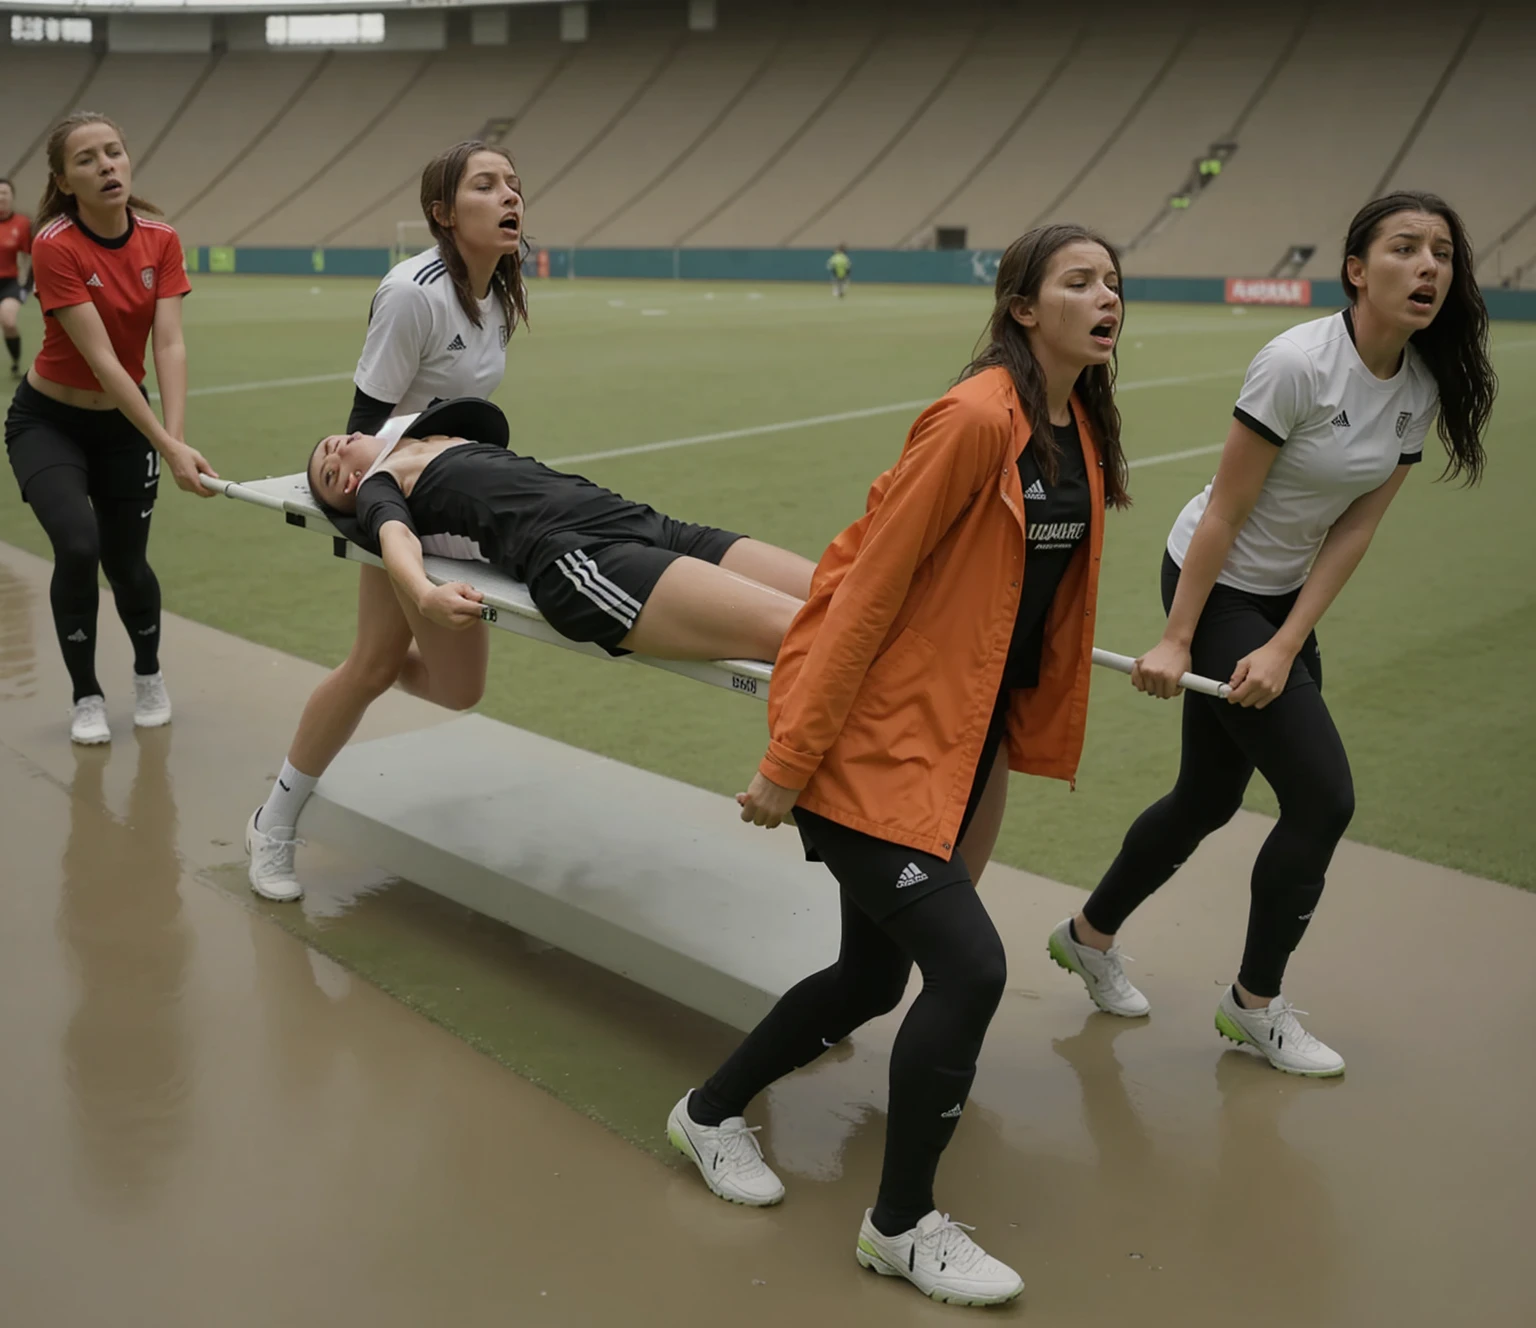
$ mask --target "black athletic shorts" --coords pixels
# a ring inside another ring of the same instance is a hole
[[[878,924],[911,903],[954,884],[973,884],[973,878],[957,847],[948,860],[847,827],[799,807],[792,813],[809,861],[822,861],[863,912]],[[1011,694],[1006,692],[995,707],[956,842],[958,846],[976,814],[1001,743],[1006,739],[1006,722]]]
[[[1267,644],[1283,625],[1299,595],[1299,590],[1277,595],[1261,595],[1218,584],[1214,585],[1199,619],[1191,645],[1191,668],[1194,673],[1224,682],[1230,678],[1238,661]],[[1310,634],[1292,664],[1285,691],[1308,685],[1322,686],[1322,670],[1316,632]],[[1165,551],[1161,571],[1162,594],[1166,611],[1170,612],[1181,571],[1170,554]]]
[[[0,278],[0,301],[11,299],[19,301],[23,300],[22,289],[18,279],[14,277]]]
[[[24,379],[18,384],[5,420],[4,435],[8,458],[25,501],[29,482],[42,471],[63,464],[84,471],[92,500],[141,502],[146,510],[154,504],[158,487],[161,459],[150,443],[121,412],[87,410],[62,404],[43,395]]]
[[[681,522],[648,509],[643,515],[631,515],[586,533],[562,537],[563,544],[579,538],[580,544],[550,555],[540,571],[531,574],[527,584],[534,603],[546,620],[569,640],[594,642],[616,657],[629,653],[617,645],[632,630],[643,606],[663,573],[678,558],[688,556],[718,565],[728,549],[744,536],[720,529]]]

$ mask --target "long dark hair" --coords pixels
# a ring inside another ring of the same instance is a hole
[[[79,211],[77,199],[59,188],[58,177],[64,174],[65,166],[64,157],[68,139],[76,130],[94,124],[105,124],[115,132],[126,150],[126,138],[120,126],[107,115],[88,111],[76,111],[58,122],[49,133],[46,145],[46,155],[49,171],[48,180],[33,223],[34,232],[38,232],[51,221],[64,214],[78,221]],[[132,212],[163,215],[160,209],[142,198],[130,195],[127,205]]]
[[[478,140],[466,140],[454,145],[429,162],[422,172],[420,198],[422,211],[453,284],[462,309],[475,327],[481,327],[481,315],[477,296],[470,288],[466,264],[458,249],[451,230],[441,224],[436,214],[439,207],[446,213],[452,209],[470,158],[477,152],[488,151],[503,157],[515,172],[515,164],[507,149]],[[526,289],[522,274],[522,265],[527,243],[524,238],[517,253],[503,256],[498,262],[491,281],[491,290],[497,295],[507,335],[528,318]]]
[[[1473,249],[1462,219],[1442,198],[1428,192],[1398,191],[1368,202],[1353,218],[1346,235],[1340,282],[1353,307],[1360,293],[1349,277],[1349,259],[1363,260],[1389,217],[1402,212],[1421,212],[1439,216],[1447,225],[1453,241],[1452,280],[1445,302],[1429,326],[1412,333],[1410,341],[1435,379],[1439,393],[1438,432],[1449,457],[1441,479],[1463,477],[1467,485],[1478,482],[1487,461],[1482,439],[1490,417],[1499,382],[1488,357],[1488,313],[1475,277]]]
[[[1049,423],[1046,379],[1031,351],[1025,330],[1011,314],[1015,299],[1037,299],[1052,257],[1065,245],[1085,240],[1103,247],[1120,277],[1121,260],[1114,246],[1096,232],[1075,224],[1055,224],[1034,228],[1011,244],[1000,260],[995,285],[995,305],[974,357],[956,381],[964,380],[990,367],[1006,368],[1033,432],[1030,444],[1043,474],[1054,483],[1058,472],[1059,450]],[[1106,504],[1118,508],[1129,507],[1128,473],[1120,438],[1121,417],[1113,395],[1118,362],[1113,355],[1108,363],[1083,368],[1074,387],[1090,423],[1103,464]]]

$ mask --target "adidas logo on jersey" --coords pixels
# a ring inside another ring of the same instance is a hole
[[[84,284],[88,287],[104,288],[104,284],[94,271]]]
[[[82,643],[89,640],[89,636],[84,632],[83,628],[78,628],[65,639],[75,643]]]
[[[466,345],[461,335],[456,334],[446,348],[450,351],[462,351],[466,349]]]
[[[1349,419],[1347,414],[1347,410],[1342,410],[1339,414],[1332,419],[1331,423],[1334,428],[1351,428]]]
[[[1028,501],[1044,501],[1048,498],[1042,482],[1038,477],[1025,491],[1023,496]]]
[[[963,1108],[961,1104],[957,1103],[950,1109],[940,1113],[941,1118],[948,1119],[961,1117]]]
[[[905,888],[929,880],[928,876],[914,863],[909,863],[907,867],[903,869],[896,885],[897,889]]]

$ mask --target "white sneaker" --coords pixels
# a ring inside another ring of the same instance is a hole
[[[99,745],[109,743],[111,737],[104,698],[100,695],[90,695],[82,698],[74,704],[70,733],[71,741],[81,745]]]
[[[763,1160],[761,1148],[754,1136],[759,1127],[747,1127],[742,1116],[727,1118],[716,1128],[693,1122],[687,1111],[688,1093],[672,1109],[668,1122],[668,1137],[674,1148],[694,1161],[710,1190],[723,1199],[748,1206],[769,1206],[779,1203],[785,1195],[782,1183]]]
[[[1229,987],[1220,1000],[1215,1017],[1215,1027],[1220,1034],[1236,1043],[1254,1045],[1276,1068],[1288,1073],[1313,1077],[1332,1077],[1344,1074],[1345,1061],[1339,1054],[1303,1029],[1295,1015],[1301,1012],[1282,996],[1277,996],[1262,1010],[1245,1009],[1238,1003],[1233,988]]]
[[[250,858],[248,880],[253,891],[267,899],[280,902],[294,901],[302,897],[303,890],[295,875],[295,850],[301,842],[291,834],[286,838],[270,835],[257,827],[258,808],[248,821],[245,833],[245,848]]]
[[[988,1306],[1012,1301],[1024,1291],[1024,1282],[1018,1273],[977,1246],[964,1232],[974,1229],[933,1210],[915,1228],[891,1238],[881,1234],[872,1222],[872,1210],[866,1210],[855,1253],[860,1265],[884,1276],[902,1276],[932,1299],[949,1304]]]
[[[135,701],[134,723],[136,727],[152,728],[168,724],[172,717],[172,706],[161,672],[146,676],[134,675]]]
[[[1048,940],[1048,954],[1058,965],[1082,978],[1093,1001],[1105,1012],[1125,1017],[1141,1017],[1149,1012],[1150,1002],[1126,977],[1123,967],[1123,958],[1117,945],[1104,952],[1077,942],[1071,936],[1071,918],[1054,928]]]

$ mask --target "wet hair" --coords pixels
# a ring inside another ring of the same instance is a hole
[[[1047,386],[1043,372],[1031,351],[1026,331],[1011,314],[1015,299],[1037,299],[1053,256],[1068,244],[1084,240],[1101,246],[1109,256],[1118,278],[1122,272],[1118,252],[1104,237],[1085,227],[1068,223],[1037,227],[1010,244],[1000,261],[995,284],[995,305],[976,353],[956,381],[962,381],[994,366],[1007,369],[1026,417],[1034,431],[1030,446],[1046,479],[1055,482],[1061,456],[1049,423]],[[1128,472],[1120,438],[1121,418],[1113,394],[1118,361],[1113,355],[1108,363],[1084,367],[1074,387],[1087,417],[1103,463],[1106,504],[1118,508],[1129,507]]]
[[[104,124],[113,130],[126,149],[126,138],[120,126],[108,116],[97,112],[76,111],[57,122],[49,132],[45,149],[49,173],[47,183],[33,223],[35,230],[39,231],[50,221],[62,215],[78,219],[79,211],[77,199],[60,188],[58,178],[65,173],[65,151],[69,137],[77,130],[95,124]],[[163,215],[160,209],[142,198],[130,195],[127,205],[132,212]]]
[[[1488,355],[1488,313],[1475,277],[1473,249],[1462,219],[1441,197],[1422,191],[1398,191],[1373,200],[1360,209],[1347,228],[1340,280],[1352,307],[1360,295],[1349,276],[1349,259],[1364,259],[1390,217],[1407,211],[1437,215],[1447,224],[1453,243],[1452,280],[1446,299],[1430,325],[1411,334],[1410,341],[1437,383],[1439,394],[1438,433],[1449,457],[1441,479],[1463,477],[1467,485],[1479,481],[1487,460],[1482,441],[1499,384]]]
[[[470,159],[478,152],[492,152],[502,157],[516,171],[514,160],[506,149],[477,140],[466,140],[452,146],[430,161],[422,172],[420,198],[422,211],[454,287],[459,304],[475,328],[482,325],[478,297],[470,288],[467,267],[450,229],[441,224],[434,212],[439,205],[446,213],[452,209]],[[528,320],[526,288],[521,270],[528,247],[524,237],[517,253],[501,257],[491,279],[491,290],[497,295],[507,335]]]

